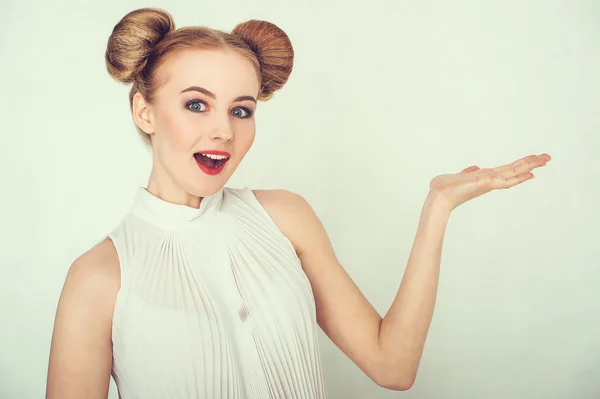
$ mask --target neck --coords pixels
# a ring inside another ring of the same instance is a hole
[[[184,205],[194,208],[199,208],[202,198],[190,194],[178,184],[176,182],[167,172],[153,166],[152,170],[146,189],[151,194],[167,202],[175,204]]]

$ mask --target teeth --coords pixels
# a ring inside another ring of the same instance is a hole
[[[216,160],[222,160],[228,158],[228,157],[222,155],[206,154],[200,154],[211,159]]]

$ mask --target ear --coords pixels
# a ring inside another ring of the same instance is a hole
[[[137,126],[144,132],[150,135],[154,134],[154,127],[152,122],[151,113],[152,110],[150,105],[143,97],[138,91],[133,97],[132,106],[132,112],[134,121]]]

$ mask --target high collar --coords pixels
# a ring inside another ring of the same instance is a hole
[[[191,207],[187,205],[171,203],[160,198],[152,194],[144,187],[140,187],[134,201],[132,212],[146,220],[160,227],[171,229],[171,228],[190,227],[202,219],[202,216],[215,211],[219,208],[223,194],[223,188],[213,195],[202,198],[199,208]]]

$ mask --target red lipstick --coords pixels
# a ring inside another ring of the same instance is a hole
[[[231,156],[228,152],[215,150],[205,150],[194,154],[194,156],[196,163],[203,172],[207,174],[212,176],[217,175],[222,171]]]

